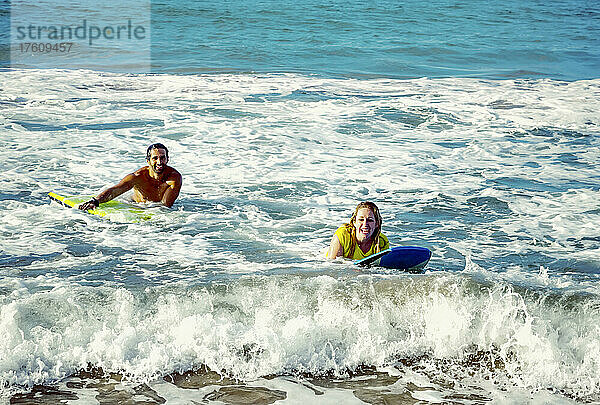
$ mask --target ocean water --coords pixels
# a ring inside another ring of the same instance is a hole
[[[257,0],[225,2],[162,0],[152,2],[152,71],[169,72],[227,71],[292,72],[359,77],[381,76],[389,78],[442,77],[489,77],[498,78],[531,77],[569,80],[597,78],[600,65],[600,5],[594,0],[558,0],[551,3],[536,0],[492,2],[471,0],[395,1],[386,0],[368,1],[350,0],[345,2],[337,1],[312,0],[283,3],[272,0]]]
[[[151,7],[152,35],[150,64],[128,65],[131,55],[142,57],[143,51],[128,48],[106,68],[56,68],[49,59],[39,66],[13,63],[4,46],[0,76],[0,291],[0,403],[118,403],[171,404],[215,403],[424,404],[563,404],[600,402],[600,139],[600,102],[599,53],[600,8],[592,1],[560,1],[550,4],[530,0],[493,5],[486,2],[309,2],[283,5],[278,2],[154,2]],[[147,207],[153,218],[138,223],[119,215],[100,218],[51,203],[46,194],[92,195],[143,165],[146,146],[155,141],[169,146],[170,164],[184,174],[181,194],[173,208]],[[337,227],[347,221],[358,201],[374,200],[383,212],[383,230],[392,244],[426,246],[434,252],[425,274],[407,274],[379,268],[359,269],[345,260],[326,261],[322,255]]]

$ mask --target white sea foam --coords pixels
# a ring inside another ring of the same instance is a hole
[[[12,385],[54,381],[90,364],[144,379],[204,365],[250,380],[269,374],[343,372],[364,365],[395,367],[405,377],[416,373],[429,382],[436,372],[450,380],[456,371],[499,401],[507,400],[502,387],[519,387],[521,396],[546,387],[580,397],[598,398],[597,278],[600,259],[598,196],[599,81],[494,81],[467,79],[371,80],[333,79],[288,74],[158,75],[116,75],[85,71],[0,71],[0,124],[3,128],[0,152],[5,175],[0,180],[1,317],[0,378]],[[138,224],[116,217],[105,220],[47,202],[48,190],[70,195],[91,195],[144,164],[145,147],[158,140],[170,147],[170,163],[184,174],[182,194],[172,210],[153,208],[153,219]],[[376,200],[384,215],[384,232],[394,244],[428,245],[434,252],[427,276],[401,277],[375,270],[359,278],[349,263],[322,262],[319,253],[359,200]],[[466,363],[472,352],[485,352],[503,365],[493,370]],[[400,359],[418,359],[429,374],[396,362]],[[433,399],[444,387],[430,386]],[[491,387],[485,373],[494,375]]]
[[[49,290],[4,297],[2,308],[2,379],[12,384],[31,384],[62,378],[90,364],[110,370],[121,370],[136,379],[152,379],[173,370],[189,370],[204,364],[215,370],[225,370],[236,377],[251,380],[263,375],[302,372],[317,374],[330,371],[341,374],[363,364],[378,365],[393,364],[398,359],[427,357],[419,361],[433,372],[442,374],[448,372],[438,360],[461,362],[476,350],[491,353],[503,366],[491,371],[476,363],[468,365],[483,378],[491,372],[507,382],[524,387],[554,387],[575,395],[587,395],[598,391],[597,371],[599,355],[597,300],[572,297],[555,298],[546,294],[526,296],[504,286],[485,287],[459,275],[431,276],[424,277],[362,278],[357,280],[293,276],[253,277],[223,286],[195,289],[156,288],[134,293],[121,288],[56,286]]]

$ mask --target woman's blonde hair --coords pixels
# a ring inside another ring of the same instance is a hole
[[[382,218],[378,208],[373,202],[365,201],[358,204],[351,217],[349,223],[343,224],[351,236],[350,252],[344,252],[346,257],[353,257],[358,241],[356,237],[356,229],[354,225],[359,209],[365,208],[369,209],[373,214],[375,218],[375,229],[372,236],[371,246],[375,245],[374,253],[378,253],[380,251],[379,236],[381,232],[382,222]]]

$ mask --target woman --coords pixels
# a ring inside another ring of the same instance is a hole
[[[329,258],[336,258],[341,256],[356,260],[362,259],[376,253],[389,248],[389,242],[386,236],[381,233],[382,219],[378,208],[374,203],[366,201],[358,204],[349,222],[337,229],[331,241],[327,256]]]

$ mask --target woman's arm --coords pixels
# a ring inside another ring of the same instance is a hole
[[[337,235],[335,233],[330,243],[330,246],[328,251],[327,256],[330,259],[334,259],[338,257],[343,256],[344,254],[343,248]]]

